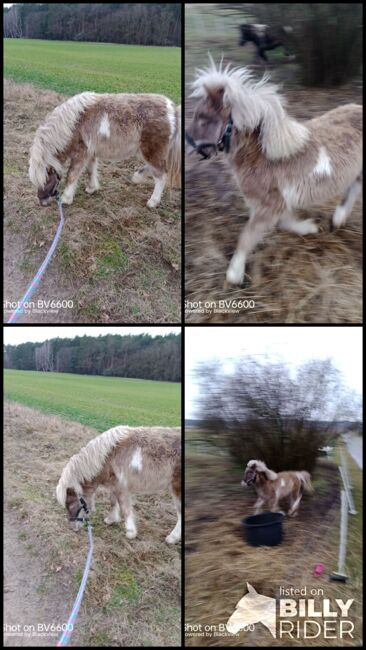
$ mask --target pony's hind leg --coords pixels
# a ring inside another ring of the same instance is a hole
[[[98,163],[97,159],[94,155],[89,161],[87,166],[87,170],[89,181],[88,179],[88,184],[85,189],[87,193],[91,194],[100,189],[100,186],[98,178],[98,171],[97,167]]]
[[[318,232],[318,228],[312,219],[298,220],[297,221],[296,217],[290,214],[285,214],[280,218],[279,223],[279,229],[290,231],[300,235],[315,234]]]
[[[134,173],[132,177],[132,182],[136,184],[138,184],[144,182],[150,175],[151,177],[151,171],[148,165],[144,165],[144,166],[135,172]]]
[[[147,203],[148,208],[154,208],[158,206],[167,181],[167,174],[164,172],[160,172],[157,170],[153,169],[152,172],[155,184],[153,193]]]
[[[341,204],[337,205],[337,206],[332,219],[332,223],[335,228],[342,226],[351,212],[354,205],[360,193],[362,186],[362,178],[360,174],[348,189],[342,200]]]

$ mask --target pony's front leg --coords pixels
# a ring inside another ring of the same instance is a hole
[[[155,208],[159,204],[161,199],[162,193],[165,187],[167,178],[167,174],[162,172],[159,173],[155,170],[152,171],[155,183],[154,190],[152,195],[148,201],[146,205],[150,208]]]
[[[259,497],[254,505],[254,514],[257,515],[260,511],[265,501],[263,498]]]
[[[165,541],[169,544],[173,544],[178,543],[181,539],[181,499],[175,496],[173,497],[177,513],[177,522],[174,528],[171,533],[167,536]]]
[[[85,167],[87,161],[86,154],[86,149],[85,145],[81,145],[76,155],[71,159],[71,163],[67,175],[65,188],[61,198],[62,203],[70,205],[72,204],[78,181]]]
[[[105,517],[104,522],[108,525],[115,523],[117,523],[121,520],[120,513],[120,507],[117,499],[115,495],[113,495],[111,499],[112,508],[108,515]]]
[[[88,162],[87,171],[89,179],[88,184],[85,189],[87,193],[91,194],[100,189],[100,186],[98,178],[98,168],[97,170],[98,160],[94,155]]]
[[[263,238],[265,234],[271,231],[277,223],[279,216],[272,216],[269,212],[260,216],[252,215],[248,223],[245,227],[240,236],[237,248],[228,267],[226,277],[227,281],[231,284],[240,284],[244,281],[246,259],[248,255]]]
[[[125,518],[126,537],[133,540],[137,535],[137,528],[136,528],[134,512],[132,504],[132,500],[130,494],[123,492],[117,492],[117,499],[121,510]]]

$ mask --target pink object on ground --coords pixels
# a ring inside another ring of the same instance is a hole
[[[320,563],[318,564],[316,564],[313,571],[313,576],[318,577],[325,571],[325,567],[324,564]]]

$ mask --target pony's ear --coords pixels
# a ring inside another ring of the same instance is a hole
[[[223,107],[223,100],[225,89],[223,86],[211,87],[204,85],[207,95],[211,102],[215,110],[221,110]]]

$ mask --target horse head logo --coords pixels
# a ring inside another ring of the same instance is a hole
[[[276,599],[259,594],[248,582],[247,584],[248,592],[238,603],[234,612],[229,619],[226,625],[228,632],[235,634],[239,632],[245,626],[259,622],[266,626],[274,638],[276,638]]]

